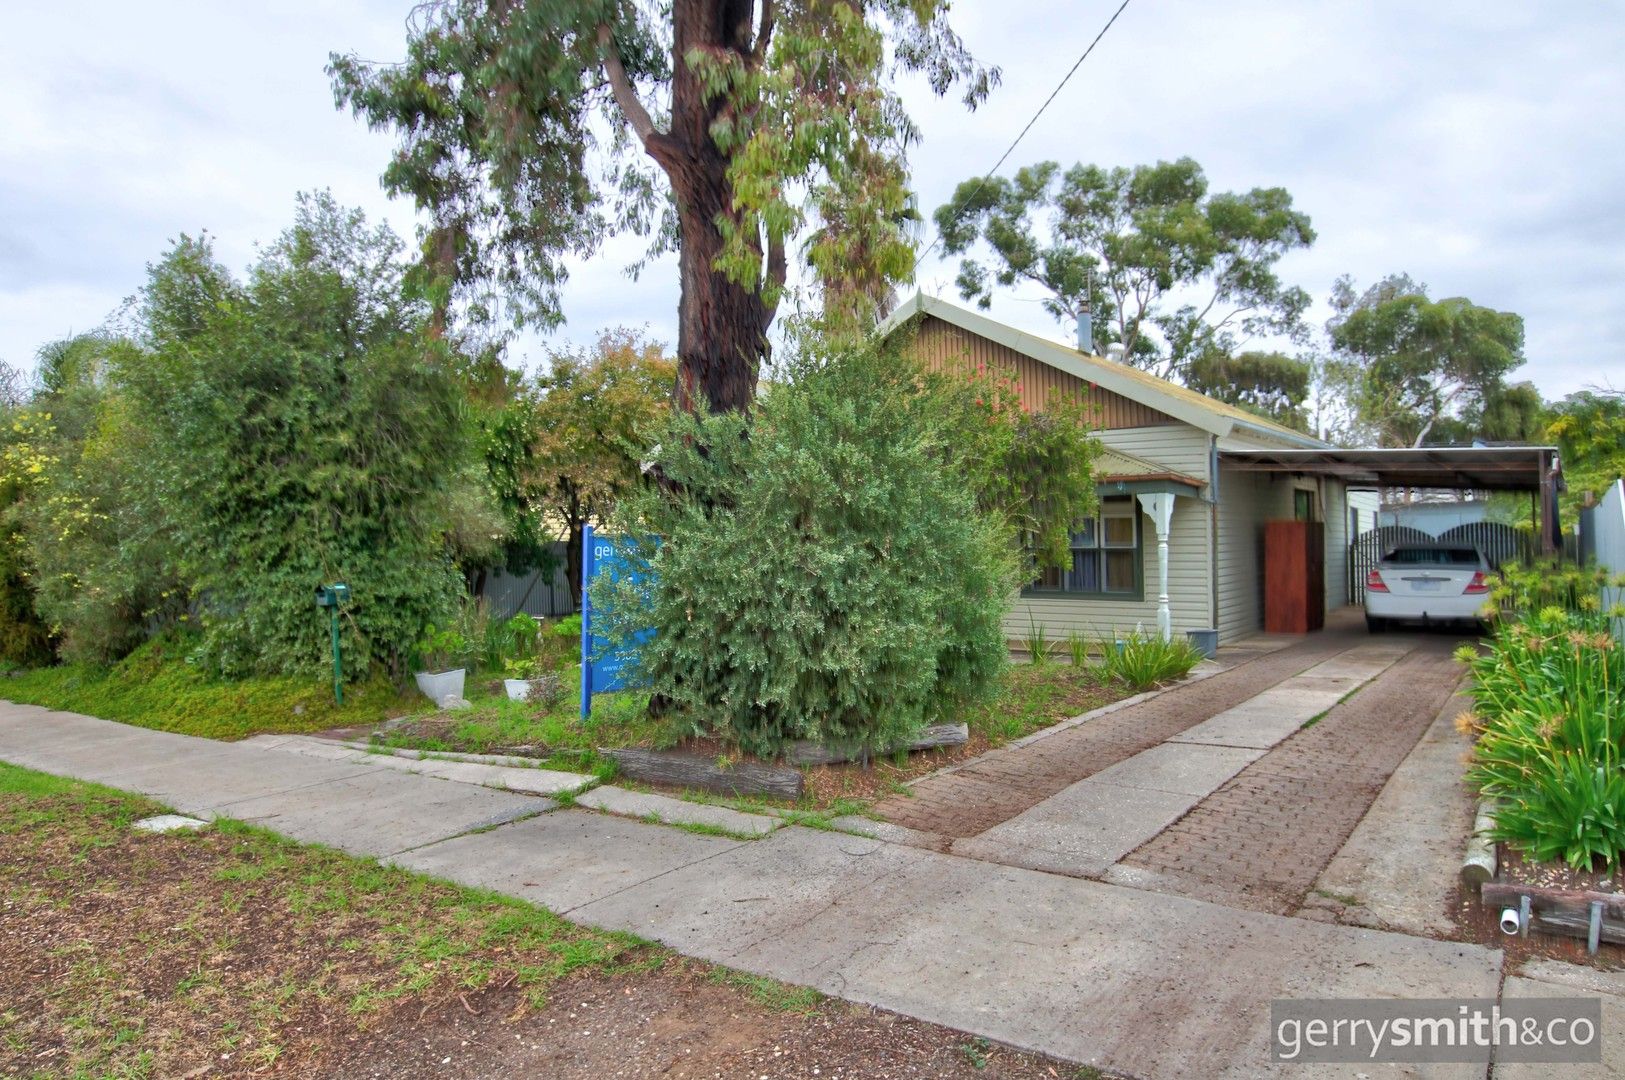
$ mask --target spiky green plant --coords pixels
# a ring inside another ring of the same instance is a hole
[[[1486,653],[1466,646],[1456,654],[1472,671],[1474,710],[1464,720],[1478,735],[1469,780],[1501,803],[1494,834],[1540,860],[1560,859],[1578,869],[1620,865],[1625,841],[1625,650],[1609,631],[1609,615],[1590,603],[1572,609],[1553,602],[1520,619],[1501,622]]]
[[[1090,663],[1089,653],[1090,651],[1088,639],[1077,631],[1072,631],[1068,636],[1066,644],[1073,667],[1080,672],[1089,667]]]
[[[1023,639],[1023,643],[1029,655],[1030,663],[1037,665],[1046,662],[1049,658],[1049,645],[1047,627],[1029,618],[1029,631]]]
[[[1625,588],[1625,575],[1612,575],[1607,569],[1594,564],[1582,567],[1550,560],[1526,564],[1507,563],[1489,577],[1491,601],[1503,617],[1514,617],[1554,605],[1572,611],[1598,611],[1604,607],[1604,590],[1610,587]]]
[[[1146,689],[1184,677],[1203,659],[1202,654],[1185,638],[1164,639],[1156,633],[1147,634],[1137,629],[1131,633],[1105,638],[1101,643],[1103,675],[1121,681],[1137,689]]]

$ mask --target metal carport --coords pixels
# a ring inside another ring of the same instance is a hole
[[[1336,477],[1351,486],[1484,491],[1530,491],[1538,496],[1541,550],[1549,556],[1561,550],[1561,534],[1557,511],[1557,495],[1564,487],[1558,450],[1549,446],[1476,446],[1468,447],[1277,449],[1240,448],[1219,450],[1220,463],[1237,471]]]

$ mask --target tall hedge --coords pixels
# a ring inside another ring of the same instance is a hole
[[[205,246],[184,242],[155,268],[145,298],[151,349],[121,379],[163,442],[165,460],[153,465],[163,513],[181,541],[181,567],[204,632],[201,657],[224,673],[315,671],[327,664],[326,616],[314,606],[313,591],[318,582],[346,581],[353,593],[343,621],[347,662],[358,675],[377,662],[398,674],[424,623],[444,618],[461,585],[445,546],[453,483],[461,477],[469,443],[464,400],[454,375],[425,334],[426,310],[403,289],[400,241],[324,196],[302,197],[294,226],[266,250],[241,286],[214,265]]]
[[[746,751],[771,756],[791,740],[806,739],[841,749],[886,752],[905,743],[922,727],[992,693],[1007,661],[1001,623],[1018,576],[1007,522],[979,510],[974,494],[955,469],[944,426],[904,361],[866,346],[810,346],[786,382],[770,386],[750,416],[675,416],[659,439],[658,468],[664,479],[623,504],[621,530],[638,538],[634,557],[647,562],[652,578],[600,578],[592,595],[601,629],[625,643],[646,626],[656,632],[637,649],[636,670],[697,733],[719,734]]]

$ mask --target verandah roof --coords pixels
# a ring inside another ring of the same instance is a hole
[[[1172,470],[1167,467],[1110,447],[1104,447],[1095,462],[1094,471],[1098,493],[1103,494],[1131,494],[1163,492],[1194,497],[1198,495],[1203,483],[1200,479]]]

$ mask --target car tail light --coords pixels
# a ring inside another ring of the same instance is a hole
[[[1473,577],[1464,590],[1464,594],[1479,594],[1488,593],[1490,590],[1482,570],[1474,573]]]
[[[1384,592],[1389,591],[1378,570],[1373,569],[1369,573],[1367,578],[1366,587],[1367,591]]]

